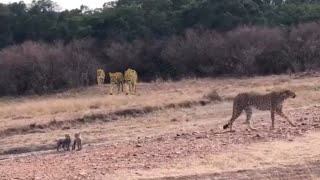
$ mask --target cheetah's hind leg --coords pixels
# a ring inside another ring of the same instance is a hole
[[[229,131],[231,132],[235,132],[235,130],[233,130],[233,124],[236,119],[241,115],[242,111],[243,110],[239,111],[234,107],[233,109],[233,113],[231,118],[229,122],[223,126],[223,129],[231,128],[230,129]]]

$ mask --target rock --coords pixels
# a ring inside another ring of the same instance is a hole
[[[43,178],[39,176],[35,176],[34,179],[35,180],[39,180],[43,179]]]
[[[155,140],[159,141],[163,141],[165,139],[162,137],[160,137]]]
[[[79,175],[84,176],[88,175],[87,174],[86,172],[82,171],[83,172],[79,172]]]
[[[142,147],[142,145],[141,144],[137,144],[136,147]]]
[[[207,137],[201,136],[196,136],[196,139],[202,139]]]
[[[200,133],[198,131],[194,131],[193,133],[192,131],[192,135],[195,135]]]
[[[173,122],[175,122],[179,121],[175,118],[174,118],[169,121]]]

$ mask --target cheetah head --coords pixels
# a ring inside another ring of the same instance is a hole
[[[70,135],[69,134],[65,134],[65,138],[68,139],[70,139]]]
[[[295,98],[296,96],[296,95],[293,91],[289,90],[283,90],[281,93],[282,96],[286,99],[292,97],[290,98]]]
[[[80,137],[80,133],[75,133],[74,136],[75,138],[79,138]]]

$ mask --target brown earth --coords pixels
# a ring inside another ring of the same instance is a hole
[[[70,123],[77,112],[64,112],[52,114],[46,109],[47,114],[39,115],[36,111],[23,113],[35,117],[25,121],[20,118],[10,121],[20,121],[19,125],[9,121],[7,116],[0,120],[1,143],[0,152],[0,179],[72,179],[211,179],[319,179],[320,147],[320,108],[318,104],[320,97],[319,80],[315,77],[306,77],[294,79],[286,76],[272,77],[238,80],[229,79],[221,80],[188,80],[183,82],[169,83],[142,84],[139,89],[142,95],[136,97],[119,95],[107,98],[115,100],[121,99],[122,103],[118,105],[122,113],[115,114],[120,111],[109,107],[103,98],[100,103],[106,104],[90,112],[94,120]],[[245,130],[244,118],[242,115],[235,123],[236,132],[232,133],[222,130],[221,126],[229,119],[232,107],[231,97],[237,93],[245,91],[250,87],[262,92],[280,88],[289,88],[295,90],[298,97],[285,103],[285,112],[298,126],[292,127],[280,117],[276,117],[276,127],[274,131],[269,130],[270,122],[270,112],[255,111],[253,118],[254,126],[259,130],[249,132]],[[54,146],[54,140],[66,133],[81,132],[84,143],[83,150],[72,152],[58,152],[51,150]],[[206,96],[213,88],[224,100],[208,102]],[[55,127],[45,126],[51,123],[53,115],[58,121]],[[74,97],[84,98],[88,95],[82,91]],[[40,98],[32,102],[33,107],[38,108],[37,103],[44,100]],[[143,103],[147,98],[156,97],[151,103]],[[48,102],[57,101],[55,97],[46,97]],[[39,120],[38,116],[47,116],[49,120]],[[162,99],[163,88],[167,88],[168,92]],[[71,98],[69,94],[63,94],[64,99]],[[80,115],[85,106],[81,106],[78,112]],[[75,99],[68,99],[67,103],[72,104]],[[22,100],[13,100],[9,106]],[[5,132],[13,127],[17,131]],[[110,118],[112,113],[113,120],[104,120]],[[22,103],[19,107],[28,107]],[[86,119],[83,115],[77,119]],[[214,88],[212,84],[220,86]],[[123,99],[130,98],[130,102]],[[87,105],[93,103],[88,100]],[[42,125],[41,129],[36,125]]]

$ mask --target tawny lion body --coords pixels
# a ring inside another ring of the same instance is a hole
[[[114,94],[113,93],[113,84],[116,84],[117,86],[117,90],[118,94],[120,91],[120,87],[123,93],[123,91],[124,77],[122,73],[121,72],[117,72],[113,73],[110,72],[109,74],[110,80],[110,95]]]
[[[130,68],[126,70],[124,74],[124,78],[126,85],[126,94],[128,95],[129,93],[134,94],[136,94],[136,87],[138,80],[138,76],[136,71],[132,69],[131,70]]]
[[[105,73],[103,69],[98,69],[97,72],[97,81],[98,85],[103,85],[105,80]]]

